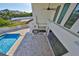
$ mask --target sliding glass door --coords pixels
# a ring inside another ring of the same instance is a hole
[[[77,4],[77,5],[71,14],[69,18],[65,24],[63,25],[66,27],[70,29],[77,20],[78,20],[79,16],[79,4]]]
[[[59,5],[56,10],[55,16],[54,17],[53,21],[54,23],[59,12],[61,6]]]
[[[60,24],[64,17],[70,5],[70,3],[66,3],[63,8],[60,15],[58,20],[57,23]]]

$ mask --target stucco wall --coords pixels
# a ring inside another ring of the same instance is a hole
[[[71,33],[72,33],[66,30],[66,29],[64,29],[65,27],[64,27],[65,22],[67,21],[74,8],[75,8],[76,5],[76,3],[71,4],[61,23],[62,24],[57,25],[52,22],[53,21],[54,15],[55,14],[55,11],[47,11],[47,14],[46,14],[46,11],[42,10],[43,9],[43,7],[46,7],[47,5],[44,4],[39,4],[39,7],[35,6],[36,4],[34,4],[34,5],[32,4],[33,5],[33,13],[34,15],[33,16],[34,16],[34,20],[36,24],[36,21],[38,19],[39,22],[38,23],[43,23],[44,21],[45,23],[47,22],[47,28],[48,28],[47,33],[48,34],[49,30],[52,30],[52,31],[57,37],[60,41],[65,47],[69,51],[67,54],[64,55],[79,55],[79,51],[78,51],[79,50],[79,37],[74,35],[74,34]],[[79,24],[79,20],[72,27],[71,29],[69,29],[71,31],[75,33],[76,32],[79,31],[79,26],[78,25]],[[58,19],[63,8],[64,5],[64,3],[63,4],[61,4],[61,7],[60,9],[57,17],[55,23],[57,23]],[[35,17],[38,16],[38,18]],[[51,6],[52,7],[53,5]],[[47,21],[47,20],[49,20]],[[59,25],[61,25],[59,26]],[[63,26],[61,27],[61,26]],[[63,27],[63,28],[62,28]]]
[[[72,27],[71,30],[72,31],[79,35],[79,33],[76,32],[79,32],[79,18]]]
[[[48,22],[51,21],[49,22],[53,21],[53,20],[55,13],[56,10],[46,10],[48,7],[49,3],[32,3],[32,8],[33,14],[34,24],[34,26],[35,24],[37,29],[39,24],[39,26],[43,24],[43,25],[46,24],[50,23]],[[58,4],[54,3],[56,4],[51,3],[50,6],[50,8],[58,8],[56,7],[60,4],[56,3]],[[47,26],[48,25],[46,25],[46,26]]]
[[[79,37],[77,37],[66,30],[57,25],[53,23],[51,23],[48,25],[49,27],[52,31],[57,37],[60,41],[65,47],[69,52],[66,54],[65,55],[67,55],[67,54],[70,55],[79,55],[79,50],[78,52],[79,48],[79,44],[78,46],[79,41]]]

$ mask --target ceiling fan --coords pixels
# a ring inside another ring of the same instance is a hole
[[[50,8],[50,3],[49,3],[47,8],[44,10],[56,10],[56,8]]]

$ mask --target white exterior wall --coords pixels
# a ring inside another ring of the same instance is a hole
[[[79,32],[79,18],[74,24],[71,29],[71,31],[72,31],[79,35],[79,33],[76,32]]]
[[[37,25],[36,20],[36,14],[38,13],[37,10],[38,9],[34,9],[36,8],[32,5],[32,9],[33,13],[32,11],[33,17],[33,28],[36,24]],[[37,26],[36,26],[36,27],[37,27]]]
[[[45,4],[41,6],[40,5],[42,4],[37,3],[39,4],[35,3],[35,5],[33,2],[32,6],[33,16],[34,22],[33,20],[33,25],[32,29],[33,29],[38,28],[38,25],[41,26],[43,25],[46,26],[48,22],[49,16],[49,12],[48,11],[43,9],[43,7],[47,5],[48,4]],[[36,25],[36,27],[34,28],[34,25]]]
[[[49,11],[50,16],[49,21],[49,22],[53,22],[53,19],[56,11],[54,10],[53,10]]]
[[[55,14],[55,10],[45,10],[48,8],[48,4],[50,3],[32,3],[32,8],[34,20],[33,24],[34,22],[37,26],[38,29],[38,25],[41,26],[45,26],[43,25],[47,26],[48,23],[52,21],[53,21],[54,16]],[[52,4],[51,3],[50,8],[57,8],[57,7],[59,4],[54,5],[56,4]]]
[[[46,23],[44,24],[48,23],[49,16],[49,12],[46,10],[39,10],[37,16],[37,22],[40,24]]]
[[[78,25],[79,25],[79,20],[75,23],[71,29],[68,29],[68,31],[66,30],[67,28],[66,29],[63,29],[63,28],[66,28],[63,26],[68,19],[68,17],[70,16],[71,13],[72,13],[73,9],[75,8],[76,4],[72,4],[70,6],[62,21],[61,24],[57,25],[57,24],[55,24],[57,21],[54,23],[52,22],[49,23],[48,27],[49,27],[49,30],[52,30],[53,33],[56,35],[57,38],[59,39],[59,40],[65,47],[68,50],[68,53],[64,55],[68,55],[69,56],[69,55],[73,55],[73,56],[79,55],[78,49],[79,50],[79,37],[74,35],[75,35],[70,32],[69,31],[72,31],[74,33],[76,32],[79,31],[79,26]],[[59,25],[61,25],[59,26]],[[60,12],[59,13],[60,13]],[[58,16],[57,16],[58,17]],[[57,20],[57,19],[56,19]],[[61,27],[60,27],[61,26]],[[63,28],[62,27],[63,27]]]
[[[70,5],[70,6],[61,23],[60,26],[59,25],[57,25],[52,22],[54,17],[55,11],[45,11],[45,10],[42,10],[43,7],[45,8],[48,5],[42,4],[42,6],[39,6],[39,7],[36,6],[36,7],[32,4],[33,5],[33,15],[34,15],[34,19],[36,21],[35,14],[36,14],[36,16],[38,16],[38,23],[44,23],[45,22],[47,25],[46,25],[50,29],[47,31],[52,30],[53,33],[56,35],[57,38],[59,39],[59,40],[65,47],[68,50],[68,53],[64,55],[72,55],[75,56],[75,55],[79,55],[79,51],[78,50],[79,50],[79,37],[74,35],[74,34],[71,33],[72,33],[62,28],[63,27],[66,28],[63,26],[65,23],[67,21],[68,17],[69,17],[76,5],[75,3]],[[70,31],[75,32],[79,31],[79,27],[78,24],[79,24],[79,20],[73,25],[73,27],[70,29]],[[57,21],[59,17],[63,7],[63,8],[64,4],[61,4],[61,7],[60,9],[57,17],[55,23],[57,23]],[[40,3],[39,5],[41,5]],[[62,26],[61,28],[60,26]],[[36,4],[37,5],[37,4]],[[38,9],[38,10],[37,10]],[[49,20],[50,20],[50,21]],[[35,22],[36,23],[36,22]],[[40,24],[41,25],[41,24]],[[67,29],[67,28],[66,29]]]
[[[57,25],[53,23],[51,23],[50,22],[49,27],[59,40],[65,47],[69,52],[66,54],[65,55],[69,54],[67,55],[74,55],[72,56],[79,55],[79,50],[78,52],[79,48],[79,44],[78,46],[75,42],[79,43],[79,37],[77,37],[72,34],[66,30]]]

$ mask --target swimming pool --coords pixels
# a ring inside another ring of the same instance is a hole
[[[1,35],[0,38],[0,53],[6,54],[16,41],[19,37],[21,35],[19,34],[3,34],[5,35]]]

